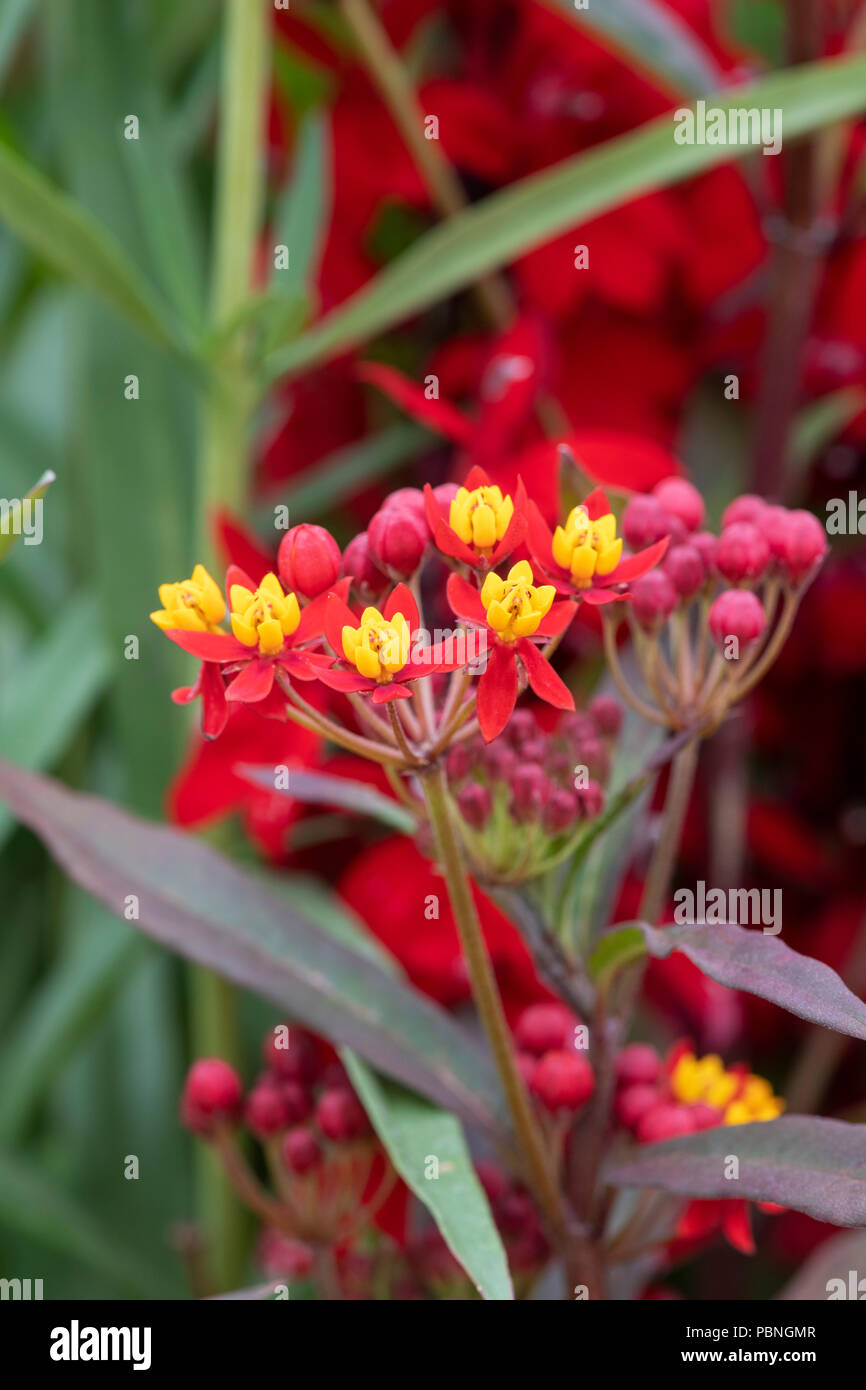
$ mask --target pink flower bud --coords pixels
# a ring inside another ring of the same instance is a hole
[[[348,1142],[369,1134],[369,1124],[362,1106],[353,1092],[341,1087],[325,1091],[320,1100],[316,1114],[316,1118],[323,1135],[335,1142]]]
[[[576,1016],[563,1003],[553,1001],[530,1005],[521,1012],[515,1027],[515,1040],[520,1050],[538,1056],[550,1051],[561,1051],[573,1046],[574,1029],[578,1022]]]
[[[729,526],[743,522],[760,525],[765,511],[768,505],[764,498],[754,494],[742,494],[731,502],[725,510],[721,519],[721,527],[722,531],[726,530]]]
[[[796,584],[802,582],[824,558],[828,545],[825,529],[813,514],[804,510],[790,512],[781,530],[779,559],[791,582]]]
[[[678,598],[676,590],[669,576],[662,570],[656,569],[636,580],[631,587],[632,600],[635,619],[642,628],[649,631],[657,628],[667,621],[677,604]]]
[[[229,1064],[220,1059],[209,1058],[196,1061],[188,1072],[181,1100],[181,1116],[183,1124],[195,1133],[206,1135],[212,1133],[218,1123],[234,1123],[240,1114],[243,1090],[239,1076]]]
[[[494,781],[509,782],[518,765],[518,754],[505,743],[503,738],[499,738],[483,750],[481,760],[483,768],[489,778]]]
[[[690,599],[701,590],[706,580],[707,572],[699,550],[687,542],[668,552],[663,561],[663,570],[671,580],[680,598]]]
[[[627,1046],[621,1050],[616,1059],[616,1081],[621,1085],[650,1084],[657,1082],[661,1072],[661,1060],[655,1049],[648,1044],[636,1043]]]
[[[368,534],[362,531],[350,541],[343,554],[343,572],[353,578],[355,587],[362,596],[369,597],[379,596],[388,585],[388,577],[376,565],[371,555]]]
[[[287,1170],[298,1175],[303,1175],[311,1171],[321,1163],[322,1153],[318,1142],[310,1130],[303,1127],[297,1127],[286,1133],[282,1146],[282,1159]]]
[[[309,1034],[297,1026],[280,1025],[266,1034],[263,1040],[262,1054],[265,1065],[280,1077],[309,1084],[316,1079],[319,1071],[319,1053],[315,1042]],[[281,1045],[286,1040],[287,1046]]]
[[[549,792],[549,783],[543,768],[535,763],[517,766],[510,779],[511,799],[509,810],[513,819],[522,823],[538,821]]]
[[[636,1136],[640,1143],[654,1143],[690,1134],[694,1129],[689,1107],[669,1102],[647,1110],[637,1123]]]
[[[463,787],[457,797],[457,805],[462,817],[471,828],[481,831],[487,823],[492,811],[492,802],[490,794],[487,788],[477,783],[473,783]]]
[[[690,535],[688,541],[689,546],[700,554],[707,576],[711,575],[715,568],[718,540],[716,536],[709,532],[703,531]]]
[[[595,1086],[593,1070],[587,1059],[574,1051],[553,1051],[547,1053],[539,1062],[532,1077],[531,1090],[544,1108],[553,1113],[562,1111],[575,1112],[582,1107],[594,1092]]]
[[[429,537],[429,530],[425,517],[419,517],[416,511],[398,502],[381,509],[372,519],[368,527],[367,534],[370,556],[374,564],[395,580],[405,580],[414,574],[421,562]]]
[[[604,737],[613,738],[617,737],[621,729],[623,720],[623,709],[621,705],[614,697],[606,695],[598,695],[592,699],[588,707],[588,713],[598,732]]]
[[[754,594],[747,590],[726,590],[717,597],[711,606],[708,618],[710,631],[717,645],[723,649],[728,639],[736,638],[741,647],[752,643],[763,633],[766,623],[763,606]]]
[[[444,512],[447,518],[450,511],[450,505],[457,495],[459,488],[458,483],[448,482],[436,486],[433,490],[433,494],[439,506]]]
[[[245,1109],[245,1120],[249,1127],[261,1138],[277,1133],[286,1128],[291,1121],[291,1114],[281,1086],[273,1079],[267,1076],[256,1083],[248,1097]]]
[[[623,1126],[631,1130],[635,1128],[643,1116],[658,1105],[660,1096],[657,1086],[643,1083],[635,1085],[629,1085],[619,1092],[616,1102],[616,1110],[617,1118]]]
[[[628,545],[634,550],[640,550],[670,534],[670,523],[671,519],[659,500],[652,495],[638,494],[629,500],[622,517],[622,533]]]
[[[597,782],[590,780],[585,788],[576,788],[581,817],[585,819],[593,819],[603,812],[605,802],[605,795],[603,790]]]
[[[521,749],[524,743],[537,737],[539,730],[538,724],[530,709],[516,709],[511,716],[506,727],[505,736],[515,749]]]
[[[607,749],[598,738],[586,739],[581,747],[580,760],[586,767],[590,777],[599,780],[606,780],[610,772],[610,756]]]
[[[388,510],[394,508],[403,511],[411,511],[423,527],[426,536],[430,533],[427,523],[423,490],[410,487],[405,487],[396,490],[387,496],[380,507],[380,511]]]
[[[754,582],[763,575],[770,561],[770,550],[769,543],[762,530],[750,522],[734,522],[724,529],[718,543],[715,566],[729,583]]]
[[[698,530],[704,523],[706,511],[703,499],[694,485],[685,479],[677,477],[670,477],[664,479],[655,486],[652,494],[660,503],[667,513],[681,521],[689,533]]]
[[[578,818],[579,803],[574,792],[564,788],[558,788],[552,792],[544,808],[542,819],[543,829],[550,835],[559,835],[570,829]]]
[[[449,783],[455,785],[465,780],[471,773],[474,759],[472,751],[466,743],[454,745],[447,755],[445,765]]]
[[[335,584],[340,574],[341,554],[336,542],[327,530],[321,526],[304,523],[289,530],[281,541],[278,554],[279,575],[286,589],[306,598],[313,598],[325,592]]]

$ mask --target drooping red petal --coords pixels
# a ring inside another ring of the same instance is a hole
[[[181,629],[167,629],[166,636],[187,653],[205,662],[225,662],[249,657],[250,651],[232,635],[219,633],[194,632]]]
[[[513,514],[504,535],[494,548],[491,557],[491,565],[495,565],[504,557],[510,554],[525,538],[527,531],[527,497],[522,478],[518,477],[517,486],[515,490]]]
[[[443,400],[429,400],[421,388],[393,368],[377,363],[362,363],[357,371],[359,376],[385,393],[399,408],[437,433],[461,445],[467,445],[472,438],[475,428],[474,423],[448,402]]]
[[[258,585],[243,568],[233,563],[228,566],[225,579],[225,587],[226,597],[230,598],[231,588],[235,585],[240,585],[254,592]]]
[[[665,554],[669,544],[669,537],[665,537],[652,545],[623,560],[611,574],[598,582],[605,587],[616,584],[631,582],[647,573],[657,565]]]
[[[218,666],[203,662],[200,675],[200,684],[202,699],[202,707],[201,730],[204,738],[211,740],[217,738],[223,732],[229,713],[224,682]]]
[[[330,668],[333,658],[328,654],[320,653],[297,652],[287,648],[283,653],[275,658],[276,662],[288,672],[293,678],[303,681],[311,681],[317,679],[321,667]]]
[[[592,588],[585,591],[579,591],[578,596],[581,601],[591,606],[599,606],[620,600],[624,600],[630,598],[630,593],[626,591],[616,591],[609,589]]]
[[[574,710],[574,700],[571,693],[550,665],[528,638],[521,638],[516,644],[519,655],[528,677],[531,688],[539,698],[558,709]]]
[[[387,703],[395,699],[411,697],[412,691],[406,686],[397,681],[392,683],[378,685],[373,693],[371,703],[381,704]]]
[[[518,676],[514,648],[497,642],[490,649],[486,668],[479,680],[477,696],[477,711],[480,728],[485,742],[489,743],[502,732],[514,708],[518,693]]]
[[[411,591],[406,584],[401,583],[396,585],[384,604],[383,615],[389,622],[395,613],[400,612],[409,623],[410,634],[414,634],[420,626],[420,618],[416,601]]]
[[[226,700],[234,702],[253,703],[263,700],[270,694],[274,681],[274,663],[272,659],[259,657],[250,661],[240,672],[226,689]]]
[[[377,689],[377,682],[345,667],[336,666],[331,668],[317,667],[316,672],[316,678],[330,688],[345,693],[368,692]]]
[[[347,577],[340,580],[329,590],[315,598],[302,609],[298,627],[288,640],[292,646],[298,646],[324,633],[328,599],[332,595],[346,603],[351,585],[351,578]]]
[[[586,508],[589,519],[593,521],[611,512],[611,507],[608,497],[602,488],[597,487],[588,495],[583,504]]]
[[[449,576],[446,590],[448,601],[455,615],[469,622],[486,625],[486,611],[480,597],[480,592],[461,575],[453,573]]]
[[[748,1203],[742,1199],[731,1199],[723,1202],[722,1228],[725,1237],[732,1246],[744,1254],[754,1254],[756,1248],[751,1228],[751,1217]]]
[[[527,542],[534,565],[546,570],[554,568],[552,549],[553,545],[553,534],[536,503],[531,499],[527,505],[526,513],[527,527]]]
[[[426,517],[436,546],[440,552],[472,566],[477,564],[478,558],[474,551],[459,538],[448,523],[430,485],[426,484],[424,491]]]
[[[338,658],[343,656],[342,632],[344,625],[357,629],[360,620],[352,612],[343,598],[331,591],[327,596],[324,619],[324,634]]]
[[[536,631],[536,636],[550,637],[555,636],[566,629],[574,616],[576,611],[576,606],[570,599],[562,602],[554,602],[548,613],[541,621]]]
[[[399,673],[400,679],[404,681],[430,675],[435,672],[448,673],[465,666],[470,660],[475,661],[486,651],[486,631],[479,634],[483,641],[474,645],[470,654],[467,650],[467,640],[465,636],[458,633],[442,642],[433,644],[424,649],[419,659],[409,662]]]

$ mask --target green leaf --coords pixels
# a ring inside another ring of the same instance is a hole
[[[5,681],[0,692],[0,755],[12,756],[25,768],[38,769],[50,766],[64,750],[76,727],[106,687],[109,671],[109,661],[99,627],[98,612],[92,596],[82,596],[71,601],[49,631],[18,664],[13,679]],[[6,838],[14,823],[6,809],[0,809],[0,844]]]
[[[328,126],[321,114],[306,117],[300,128],[297,138],[297,152],[291,178],[275,209],[273,223],[273,242],[288,247],[289,263],[287,269],[271,271],[271,287],[276,290],[308,289],[315,273],[315,259],[323,244],[330,214],[331,194],[329,183]]]
[[[268,999],[318,1032],[354,1048],[377,1068],[480,1126],[497,1132],[498,1086],[490,1059],[443,1010],[375,964],[366,954],[347,948],[251,875],[188,834],[145,822],[98,798],[70,791],[59,784],[6,763],[0,765],[0,794],[17,816],[41,836],[70,877],[121,916],[133,894],[137,902],[138,924],[149,936],[194,962],[210,968]]]
[[[661,80],[662,85],[676,93],[698,96],[723,84],[725,75],[711,53],[684,20],[657,0],[593,0],[579,8],[574,0],[545,0],[551,8],[565,12],[581,26],[589,29],[593,36],[620,53],[634,66]]]
[[[36,484],[25,493],[24,499],[16,499],[23,502],[27,500],[36,501],[44,498],[50,486],[56,480],[53,471],[46,471],[39,479]],[[20,536],[21,532],[14,529],[16,519],[14,511],[10,511],[11,524],[9,531],[0,531],[0,561],[1,563]]]
[[[0,7],[0,82],[4,79],[7,71],[15,55],[17,47],[22,38],[25,29],[32,15],[33,7],[33,0],[2,0]]]
[[[820,398],[801,411],[794,424],[792,448],[794,465],[803,472],[818,456],[866,407],[866,394],[861,387],[852,386],[841,389]]]
[[[470,1155],[459,1120],[394,1083],[382,1079],[347,1048],[341,1052],[348,1072],[375,1129],[400,1176],[432,1214],[446,1242],[485,1300],[512,1300],[514,1295],[504,1249]],[[438,1178],[429,1178],[425,1175],[432,1157],[438,1161]]]
[[[28,248],[60,273],[86,287],[147,336],[166,348],[175,348],[176,332],[156,294],[112,239],[75,203],[51,185],[38,171],[4,145],[0,144],[0,218]]]
[[[299,339],[272,354],[269,364],[272,377],[295,373],[379,334],[569,229],[655,188],[671,185],[718,164],[754,153],[754,146],[676,145],[671,113],[500,191],[430,231],[374,280]],[[754,84],[708,98],[709,103],[718,108],[760,107],[781,108],[786,141],[863,110],[866,87],[866,57],[856,55],[802,66],[766,77]]]
[[[602,937],[589,960],[589,967],[592,977],[600,986],[610,981],[622,968],[646,955],[646,946],[639,927],[621,926]]]
[[[778,0],[733,0],[727,21],[727,25],[738,44],[752,49],[763,57],[771,67],[778,67],[783,63],[785,54],[786,17],[783,7]]]
[[[411,422],[400,422],[369,436],[360,442],[334,452],[314,467],[306,470],[294,479],[289,486],[282,484],[274,499],[288,505],[292,514],[299,517],[319,516],[356,496],[364,487],[389,475],[406,462],[429,442],[430,436],[426,430]],[[261,516],[273,524],[273,513],[263,506]]]
[[[861,1126],[813,1116],[790,1116],[742,1125],[722,1126],[675,1140],[647,1145],[609,1163],[605,1173],[606,1181],[615,1185],[660,1188],[681,1197],[734,1198],[770,1202],[804,1212],[818,1220],[841,1226],[866,1226],[866,1130]],[[729,1155],[739,1159],[739,1178],[727,1177]]]
[[[302,802],[346,809],[360,815],[370,816],[405,834],[412,834],[417,827],[417,820],[408,809],[394,799],[385,796],[367,784],[318,772],[289,768],[288,788],[274,788],[274,766],[258,767],[240,763],[236,768],[236,773],[255,785]]]
[[[156,1272],[148,1268],[139,1256],[118,1249],[114,1234],[104,1230],[73,1199],[36,1173],[33,1161],[0,1154],[0,1222],[4,1228],[20,1232],[48,1247],[60,1251],[76,1263],[98,1272],[136,1297],[159,1299],[164,1295],[164,1284]]]

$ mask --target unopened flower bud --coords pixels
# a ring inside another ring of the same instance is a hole
[[[653,495],[668,514],[680,520],[688,532],[695,532],[703,525],[705,517],[705,505],[700,493],[688,480],[677,477],[670,477],[664,479],[653,488]]]
[[[367,535],[370,555],[375,565],[395,580],[404,580],[413,575],[420,565],[429,537],[429,529],[425,518],[418,516],[417,512],[399,503],[381,508],[368,524]]]
[[[588,713],[597,730],[603,737],[616,738],[621,730],[624,715],[622,706],[614,697],[607,695],[598,695],[591,700],[588,707]]]
[[[348,544],[343,555],[343,570],[346,575],[353,577],[355,587],[362,597],[370,598],[380,595],[388,585],[388,578],[376,565],[371,555],[368,534],[364,531],[355,536]]]
[[[517,709],[512,713],[505,730],[505,736],[514,748],[520,749],[524,743],[537,737],[538,733],[538,724],[530,709]]]
[[[448,780],[451,785],[457,785],[466,779],[472,771],[474,759],[472,751],[467,743],[460,743],[451,748],[446,758],[445,763]]]
[[[280,1080],[279,1087],[285,1111],[287,1124],[299,1124],[306,1120],[312,1112],[313,1107],[310,1094],[299,1081],[289,1080]]]
[[[545,760],[545,768],[552,782],[559,785],[571,788],[574,776],[574,758],[569,753],[562,751],[554,751]]]
[[[306,1031],[299,1027],[281,1024],[267,1033],[263,1039],[262,1054],[265,1065],[280,1077],[309,1084],[316,1079],[319,1071],[319,1057],[316,1043]]]
[[[517,767],[519,759],[513,748],[509,747],[503,738],[498,738],[485,748],[481,756],[482,766],[486,774],[492,781],[509,782]]]
[[[699,550],[690,544],[686,543],[667,553],[663,562],[663,569],[670,579],[681,599],[690,599],[701,590],[706,580],[707,572]]]
[[[489,819],[492,811],[492,800],[489,790],[476,782],[463,787],[457,797],[457,806],[464,821],[472,828],[476,830],[483,830]]]
[[[282,1159],[287,1170],[298,1175],[303,1175],[311,1171],[321,1163],[322,1152],[318,1142],[310,1130],[303,1127],[297,1127],[288,1131],[282,1143]]]
[[[260,1137],[266,1137],[279,1132],[287,1127],[290,1122],[290,1113],[282,1088],[279,1083],[268,1075],[257,1082],[248,1096],[244,1114],[247,1125]]]
[[[548,1053],[538,1062],[533,1075],[531,1089],[544,1108],[553,1113],[564,1111],[574,1112],[581,1108],[594,1092],[595,1086],[593,1070],[587,1059],[574,1051],[553,1051]]]
[[[425,535],[430,534],[426,519],[426,511],[423,491],[419,489],[410,487],[403,487],[394,491],[387,496],[382,504],[380,510],[393,509],[412,512],[417,519],[423,526]]]
[[[754,494],[742,494],[731,502],[722,514],[721,523],[722,531],[726,530],[729,526],[743,522],[760,525],[765,511],[768,505],[764,498]]]
[[[716,567],[726,580],[733,584],[756,581],[763,575],[770,561],[770,548],[766,536],[755,524],[747,522],[734,522],[724,529],[718,543],[716,558]]]
[[[634,550],[641,550],[670,534],[670,517],[658,498],[651,495],[637,494],[629,500],[622,517],[622,533],[628,545]]]
[[[690,547],[698,551],[703,563],[706,575],[709,576],[714,572],[718,545],[718,538],[710,532],[704,531],[694,533],[689,536],[688,543]]]
[[[451,503],[456,497],[460,489],[457,483],[447,482],[436,486],[433,490],[433,494],[440,508],[448,516]]]
[[[549,1052],[566,1050],[573,1044],[574,1030],[578,1023],[576,1016],[563,1004],[557,1001],[532,1004],[524,1009],[517,1020],[514,1033],[518,1048],[537,1057]]]
[[[305,523],[290,529],[281,541],[278,554],[278,568],[280,577],[286,589],[306,598],[314,598],[325,592],[335,584],[340,574],[342,560],[339,547],[328,531],[321,526]]]
[[[519,765],[510,778],[511,798],[509,810],[513,819],[522,823],[533,822],[539,820],[549,791],[549,783],[542,767],[536,764]]]
[[[574,792],[564,788],[558,788],[551,793],[543,810],[542,823],[545,832],[550,835],[559,835],[570,829],[578,818],[579,803]]]
[[[636,580],[631,587],[633,610],[636,621],[643,629],[650,631],[659,628],[667,621],[677,604],[678,598],[676,590],[669,576],[662,570],[656,569]]]
[[[726,590],[717,597],[710,608],[708,619],[710,631],[716,643],[723,651],[728,640],[733,637],[741,647],[753,642],[763,633],[766,623],[763,606],[754,594],[747,590]]]
[[[335,1142],[348,1142],[369,1134],[369,1124],[363,1108],[354,1093],[342,1087],[325,1091],[318,1104],[316,1118],[320,1128],[325,1136]]]
[[[195,1133],[206,1135],[212,1133],[219,1123],[234,1123],[238,1118],[241,1107],[243,1089],[239,1076],[229,1064],[220,1059],[208,1058],[196,1061],[188,1072],[181,1101],[181,1116],[183,1124]]]
[[[605,801],[605,795],[602,788],[597,782],[590,780],[585,787],[579,787],[575,789],[579,804],[580,814],[583,819],[593,819],[603,812]]]
[[[779,559],[791,582],[796,584],[808,577],[824,558],[828,545],[825,529],[813,514],[804,510],[791,511],[781,529]]]
[[[660,1101],[659,1087],[649,1084],[626,1085],[618,1094],[616,1100],[616,1114],[619,1121],[626,1128],[634,1130],[644,1115],[657,1106]]]
[[[598,781],[606,781],[610,771],[610,756],[606,747],[598,738],[584,741],[581,751],[581,759],[591,778]]]
[[[661,1071],[661,1060],[655,1049],[648,1044],[636,1043],[627,1046],[620,1051],[616,1059],[616,1074],[617,1082],[622,1085],[649,1084],[657,1082]]]
[[[636,1137],[640,1143],[653,1143],[687,1135],[695,1131],[689,1107],[672,1103],[665,1103],[647,1110],[637,1122]]]

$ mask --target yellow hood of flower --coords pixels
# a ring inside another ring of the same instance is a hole
[[[739,1072],[726,1071],[720,1058],[713,1054],[700,1058],[689,1052],[679,1058],[671,1077],[671,1089],[676,1099],[685,1104],[704,1103],[722,1111],[724,1125],[734,1125],[777,1118],[785,1108],[784,1100],[774,1095],[770,1082],[756,1075],[742,1076]]]
[[[410,651],[410,627],[405,617],[399,611],[387,620],[374,606],[364,609],[359,627],[344,626],[342,630],[343,655],[363,676],[385,684],[408,663]]]
[[[504,536],[514,513],[513,501],[509,495],[504,496],[498,486],[481,486],[470,491],[461,486],[450,505],[449,524],[462,541],[483,553],[489,553]]]
[[[616,519],[611,512],[591,522],[585,506],[580,505],[571,510],[564,527],[557,525],[553,539],[553,557],[560,567],[569,571],[573,582],[579,588],[589,587],[594,577],[605,577],[611,574],[620,562],[623,545],[622,539],[616,538]]]
[[[257,649],[261,655],[274,655],[282,649],[285,639],[294,633],[300,621],[299,601],[294,593],[285,594],[276,575],[269,572],[254,592],[240,584],[232,585],[229,594],[231,609],[230,618],[233,634],[244,646]]]
[[[554,586],[534,586],[532,569],[528,562],[522,561],[512,566],[505,579],[492,572],[487,575],[480,593],[488,621],[501,640],[511,641],[534,634],[544,616],[549,612],[555,597]]]
[[[161,630],[180,630],[204,632],[216,632],[225,614],[226,607],[221,590],[202,564],[197,564],[190,579],[173,583],[165,583],[159,586],[158,593],[162,608],[150,614],[151,619]]]

